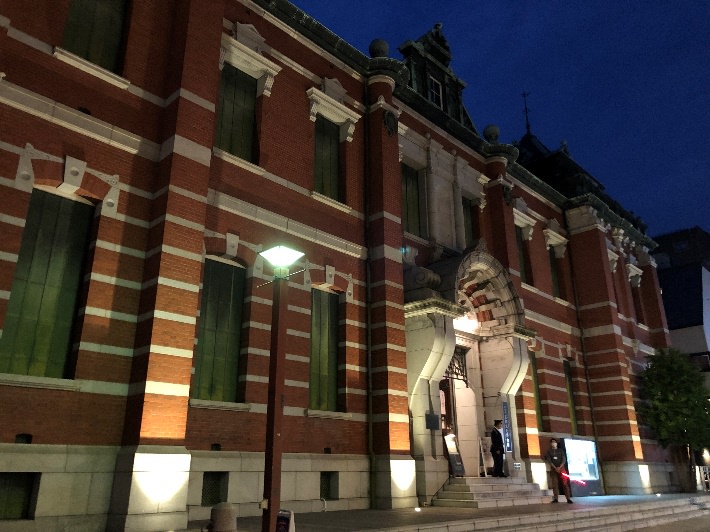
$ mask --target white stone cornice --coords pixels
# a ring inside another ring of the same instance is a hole
[[[550,229],[544,229],[543,232],[545,239],[546,248],[548,249],[553,248],[556,258],[563,258],[566,250],[568,239],[555,232]]]
[[[400,109],[386,102],[385,98],[380,95],[375,103],[371,104],[369,108],[369,112],[373,112],[382,109],[389,111],[395,114],[398,119],[402,113],[402,109]]]
[[[222,37],[219,68],[222,68],[224,60],[236,68],[257,79],[257,95],[270,96],[275,76],[280,72],[281,67],[264,57],[258,52],[227,34],[223,32]]]
[[[608,258],[610,265],[612,273],[616,273],[619,258],[618,254],[609,249],[607,249]]]
[[[627,271],[627,276],[630,283],[632,287],[637,288],[640,286],[642,274],[643,274],[643,270],[637,266],[628,262],[625,266]]]
[[[537,221],[527,213],[528,209],[527,205],[522,198],[516,198],[514,203],[513,212],[515,225],[521,228],[523,233],[523,238],[526,240],[531,240],[534,227]]]
[[[570,235],[578,234],[592,229],[596,229],[606,233],[608,229],[603,221],[599,216],[597,210],[588,205],[583,205],[566,211],[567,226],[569,230]]]
[[[396,83],[394,79],[390,77],[385,75],[379,74],[380,75],[375,75],[368,78],[367,82],[368,86],[379,83],[386,83],[393,90],[395,89]]]
[[[310,102],[310,120],[315,122],[317,115],[319,114],[334,123],[340,126],[340,141],[352,141],[356,123],[359,119],[360,115],[317,88],[313,87],[305,91]]]

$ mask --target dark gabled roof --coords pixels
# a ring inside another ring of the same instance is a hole
[[[575,203],[579,203],[592,196],[604,204],[605,210],[614,213],[617,217],[626,221],[623,225],[626,229],[638,234],[636,240],[644,243],[650,247],[656,246],[645,234],[647,225],[636,215],[622,207],[619,203],[606,193],[603,185],[572,158],[566,146],[562,145],[558,150],[551,150],[546,146],[532,133],[527,132],[516,145],[521,152],[517,162]]]
[[[451,51],[442,29],[442,25],[438,23],[426,33],[416,40],[408,40],[398,48],[410,72],[409,87],[422,97],[422,101],[427,107],[431,107],[451,118],[473,132],[478,136],[479,134],[470,116],[463,103],[462,92],[466,86],[465,82],[456,76],[450,65],[452,57]],[[442,92],[442,100],[440,108],[434,105],[428,100],[430,90],[428,77],[433,78],[441,84]],[[415,110],[420,111],[421,106],[417,106]]]

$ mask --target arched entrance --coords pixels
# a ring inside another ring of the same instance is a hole
[[[417,463],[417,482],[420,501],[429,499],[448,478],[449,468],[443,449],[443,432],[455,432],[467,475],[479,475],[480,444],[495,419],[507,419],[509,461],[517,459],[517,427],[514,398],[526,373],[528,364],[527,341],[534,333],[524,327],[523,309],[507,272],[498,261],[483,249],[478,249],[466,255],[430,264],[427,268],[410,266],[405,274],[405,308],[407,343],[407,363],[412,445],[412,453]],[[452,360],[454,365],[464,365],[466,375],[463,379],[452,366]]]

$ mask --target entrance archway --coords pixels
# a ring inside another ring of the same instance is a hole
[[[468,254],[430,264],[427,268],[412,266],[405,274],[405,308],[407,343],[407,364],[412,444],[412,453],[417,463],[417,481],[420,500],[425,500],[435,493],[448,476],[448,464],[444,458],[439,383],[445,375],[457,350],[463,353],[467,372],[466,379],[450,379],[448,392],[452,395],[449,401],[456,411],[447,415],[457,423],[455,429],[461,455],[467,475],[479,475],[480,447],[494,419],[506,417],[510,448],[509,459],[517,459],[517,428],[514,398],[528,368],[527,340],[535,334],[524,327],[523,309],[508,273],[498,261],[482,248]]]

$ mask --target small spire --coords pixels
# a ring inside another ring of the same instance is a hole
[[[527,134],[530,135],[531,133],[531,129],[529,119],[529,111],[527,103],[527,97],[531,94],[528,92],[524,92],[520,95],[523,97],[524,101],[524,110]]]

